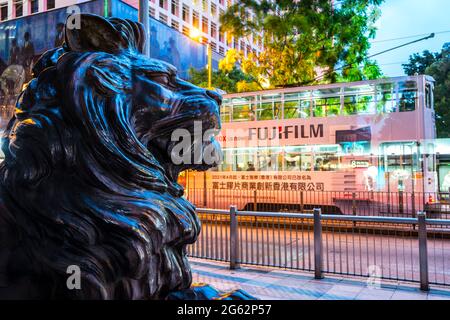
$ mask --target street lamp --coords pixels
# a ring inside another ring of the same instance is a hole
[[[150,34],[149,29],[150,29],[149,8],[149,0],[139,0],[139,5],[138,9],[139,13],[139,21],[143,24],[145,35],[144,50],[143,54],[149,57],[150,55]]]
[[[208,67],[207,65],[208,73],[208,89],[211,90],[213,89],[212,84],[212,49],[209,41],[206,43],[207,47],[207,51]],[[200,43],[202,43],[202,34],[200,30],[194,27],[190,29],[190,35],[189,33],[190,38]]]
[[[208,73],[208,90],[213,90],[212,83],[212,50],[209,41],[205,44],[207,44],[207,51],[208,67],[207,65]],[[189,34],[190,38],[200,43],[204,43],[202,41],[202,32],[198,29],[194,27],[190,29],[190,33]],[[205,208],[207,205],[207,176],[206,171],[203,171],[203,204]]]

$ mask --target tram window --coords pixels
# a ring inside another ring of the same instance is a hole
[[[231,112],[232,108],[230,105],[225,105],[221,106],[220,114],[221,120],[224,123],[229,122],[231,121],[232,111]]]
[[[317,99],[317,97],[314,101],[315,105],[314,110],[314,116],[317,117],[324,117],[325,115],[330,116],[335,116],[340,114],[340,98],[338,97],[331,97],[327,98],[321,98]]]
[[[399,100],[399,108],[400,112],[414,111],[416,107],[417,93],[417,89],[416,82],[414,81],[406,81],[404,82],[399,82],[399,94],[398,92]]]
[[[325,115],[325,105],[323,99],[317,99],[314,101],[314,105],[313,112],[314,117],[324,117]]]
[[[255,120],[255,114],[253,109],[251,105],[234,105],[233,108],[233,121],[251,121]]]
[[[380,113],[391,113],[396,111],[396,97],[395,93],[394,84],[392,83],[385,83],[377,86],[377,94],[376,98],[377,104],[377,111]]]
[[[425,104],[427,108],[433,108],[433,94],[432,87],[430,83],[427,83],[425,87],[425,96],[426,102]]]
[[[254,153],[249,151],[234,150],[233,159],[233,166],[235,171],[255,171],[254,160]]]
[[[351,95],[344,97],[344,114],[346,115],[369,114],[373,114],[375,110],[374,105],[374,99],[373,95]]]
[[[428,156],[428,160],[427,158],[428,166],[428,172],[435,172],[436,170],[435,155],[431,154],[429,155]]]
[[[284,106],[284,119],[308,118],[310,117],[310,101],[302,100],[298,101],[285,101]]]
[[[258,151],[258,170],[261,171],[276,171],[281,170],[283,164],[279,161],[282,159],[281,149],[279,150],[269,149],[271,150],[266,150]]]
[[[334,154],[315,154],[314,157],[314,171],[334,171],[338,170],[339,166],[339,157]]]
[[[219,170],[222,171],[232,171],[234,170],[233,166],[234,160],[234,154],[233,150],[223,150],[223,160],[221,164],[219,166]]]
[[[274,114],[273,103],[271,102],[264,102],[266,103],[261,103],[257,111],[257,119],[260,120],[273,120],[274,118]]]
[[[410,174],[413,171],[419,171],[421,170],[418,158],[418,152],[416,143],[382,143],[380,147],[381,153],[384,156],[383,163],[386,171],[389,172],[398,171],[400,170]]]
[[[387,155],[387,171],[390,172],[398,170],[404,170],[410,172],[411,170],[412,161],[412,157],[409,153],[409,155]]]
[[[327,110],[327,116],[335,116],[340,114],[341,103],[340,102],[340,98],[339,96],[337,97],[326,98]]]
[[[258,105],[257,114],[257,119],[260,120],[268,120],[281,119],[281,97],[280,95],[277,95],[273,96],[263,96],[261,97],[261,101]]]
[[[284,167],[286,171],[310,171],[311,169],[312,157],[310,153],[305,153],[304,148],[298,147],[293,147],[295,148],[290,148],[285,152],[284,157]]]

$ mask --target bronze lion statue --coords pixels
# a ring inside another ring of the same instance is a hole
[[[64,46],[46,52],[36,64],[33,71],[34,77],[18,99],[15,112],[4,133],[2,147],[6,158],[0,167],[0,298],[15,299],[165,299],[172,293],[190,289],[192,278],[185,247],[195,241],[200,231],[200,223],[191,204],[182,197],[183,189],[177,182],[178,173],[184,169],[206,170],[212,164],[174,164],[171,160],[171,151],[175,145],[170,136],[176,128],[184,128],[191,133],[194,120],[201,121],[204,129],[220,130],[219,106],[222,98],[214,92],[199,88],[178,78],[174,67],[161,61],[151,59],[141,54],[145,40],[143,28],[139,23],[116,18],[105,19],[96,15],[80,14],[81,29],[66,28]],[[80,268],[80,288],[69,288],[67,281],[73,266]],[[220,154],[216,140],[204,141],[202,147],[211,146]]]

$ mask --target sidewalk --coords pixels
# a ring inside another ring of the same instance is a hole
[[[194,283],[207,283],[219,290],[228,291],[239,288],[260,299],[267,300],[367,300],[450,300],[450,288],[433,287],[429,292],[423,292],[418,289],[418,284],[400,283],[392,281],[382,281],[380,288],[367,287],[366,278],[358,278],[344,277],[326,274],[323,280],[315,280],[312,272],[294,271],[264,267],[244,266],[237,270],[229,270],[228,264],[220,262],[190,258]]]

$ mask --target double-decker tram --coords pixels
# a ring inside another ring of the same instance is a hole
[[[239,209],[275,211],[282,210],[299,210],[321,207],[325,212],[343,214],[359,212],[397,214],[412,213],[438,200],[436,194],[439,185],[436,167],[436,133],[433,103],[433,78],[423,75],[355,82],[310,86],[225,95],[221,109],[222,129],[219,138],[224,154],[223,162],[216,168],[205,173],[188,172],[183,176],[187,197],[199,207],[222,208],[237,205]]]

